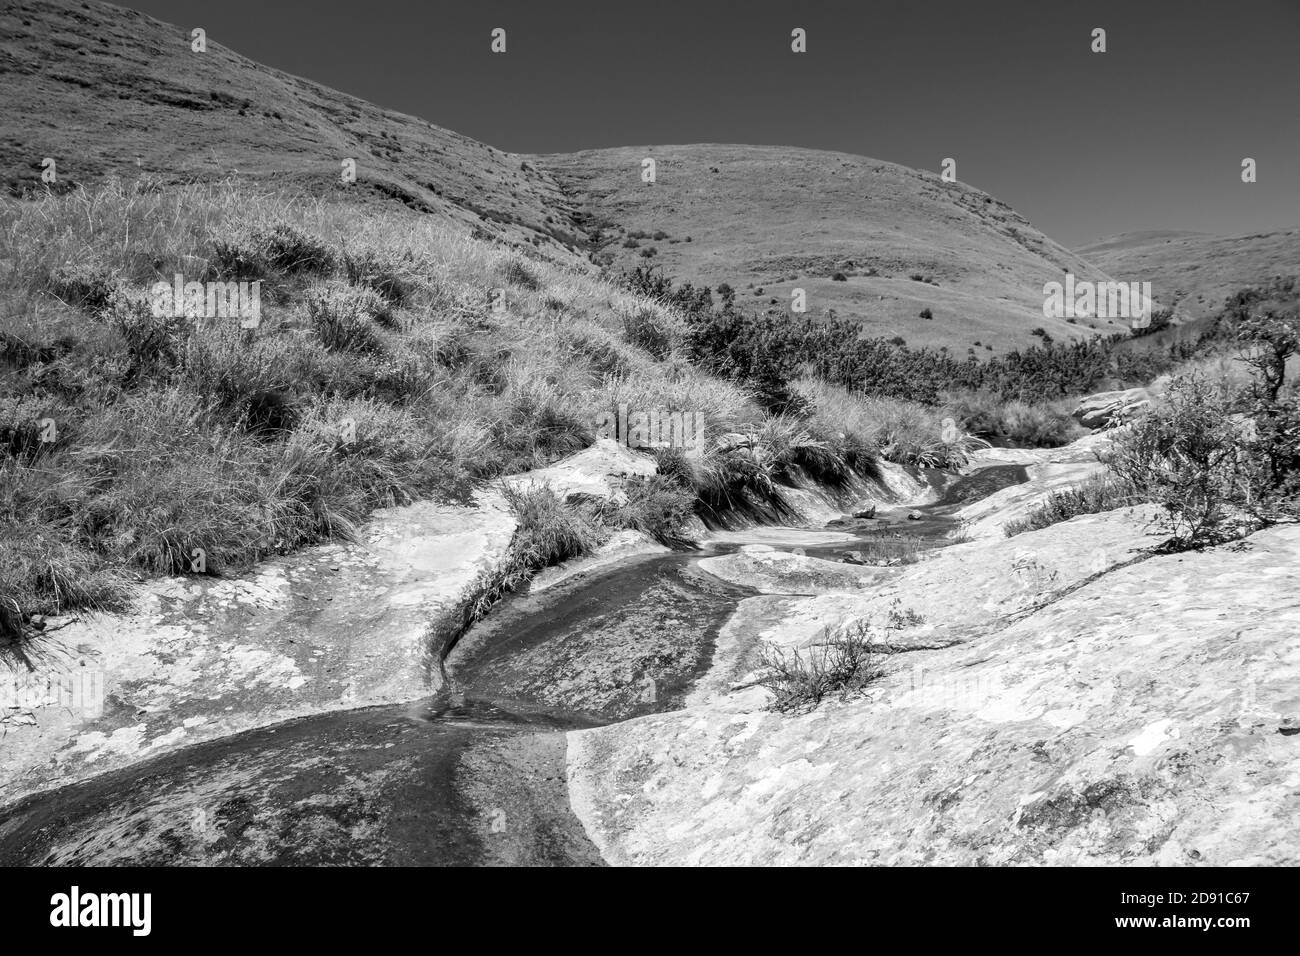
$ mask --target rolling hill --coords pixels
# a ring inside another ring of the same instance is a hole
[[[849,154],[771,146],[697,145],[623,148],[538,157],[538,162],[596,224],[606,224],[600,246],[621,268],[649,262],[661,265],[666,273],[714,285],[726,281],[738,291],[738,300],[764,308],[787,308],[793,287],[807,291],[809,312],[858,319],[873,335],[904,337],[909,343],[968,348],[976,340],[997,348],[1034,342],[1029,332],[1040,325],[1056,338],[1086,335],[1086,327],[1042,317],[1043,285],[1070,271],[1080,278],[1105,279],[1093,265],[1043,235],[1005,203],[961,183],[944,183],[937,174]],[[656,183],[641,182],[642,159],[656,159]],[[1100,319],[1097,326],[1115,332],[1121,328]],[[918,318],[928,307],[934,319]]]
[[[1071,271],[1081,278],[1106,278],[1095,266],[1046,237],[1006,204],[962,183],[943,183],[937,174],[847,154],[781,147],[722,145],[635,147],[541,156],[506,153],[418,118],[392,111],[243,58],[209,36],[207,52],[193,52],[188,30],[101,1],[19,0],[0,11],[0,80],[6,92],[0,114],[0,177],[11,195],[41,186],[41,161],[49,156],[58,162],[59,189],[108,177],[156,176],[166,181],[210,180],[236,175],[350,202],[396,202],[561,263],[584,266],[594,258],[622,269],[651,262],[676,278],[735,287],[739,301],[760,310],[789,308],[791,289],[805,289],[809,314],[858,320],[872,334],[985,355],[1036,342],[1030,332],[1040,326],[1057,339],[1092,334],[1088,324],[1042,317],[1043,284]],[[659,163],[654,185],[641,183],[641,160],[650,155]],[[340,162],[355,158],[357,182],[342,184]],[[1122,326],[1095,321],[1106,332]]]
[[[508,242],[525,242],[556,258],[586,259],[577,249],[586,239],[573,234],[565,199],[552,181],[518,157],[448,130],[251,61],[208,37],[206,53],[192,52],[189,31],[108,3],[22,0],[0,7],[0,85],[5,91],[0,110],[0,177],[11,194],[40,186],[42,158],[56,159],[60,188],[115,175],[126,178],[149,174],[167,181],[207,180],[236,175],[356,202],[393,201],[458,222]],[[340,173],[343,158],[356,159],[356,183],[345,187]]]
[[[1275,275],[1295,275],[1300,269],[1300,229],[1232,237],[1186,232],[1135,232],[1104,239],[1075,251],[1122,281],[1152,281],[1153,298],[1174,309],[1174,319],[1179,325],[1206,319],[1218,312],[1227,297],[1245,287],[1259,284]]]

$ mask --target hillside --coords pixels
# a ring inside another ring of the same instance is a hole
[[[1001,350],[1034,342],[1029,331],[1041,325],[1056,339],[1080,335],[1085,327],[1042,318],[1043,285],[1069,271],[1082,278],[1102,279],[1096,268],[1043,235],[1005,203],[961,183],[945,184],[936,174],[850,154],[770,146],[698,145],[621,148],[537,157],[539,162],[604,230],[599,248],[621,267],[654,262],[668,274],[713,285],[726,281],[737,290],[739,301],[764,308],[787,308],[793,287],[806,289],[809,313],[858,319],[873,335],[904,337],[910,345],[945,345],[962,354],[977,341]],[[649,186],[640,180],[644,157],[656,159],[656,182]],[[928,307],[934,316],[929,322],[918,317]],[[651,259],[641,254],[650,247],[657,251]],[[933,281],[913,281],[913,273]],[[839,271],[846,281],[831,279]]]
[[[189,31],[110,4],[21,0],[0,8],[0,84],[6,90],[0,120],[0,182],[13,194],[41,185],[41,159],[55,158],[61,189],[115,175],[125,178],[151,173],[168,181],[209,180],[237,174],[262,183],[362,202],[393,200],[511,242],[527,242],[561,260],[577,260],[564,200],[552,181],[517,157],[435,125],[256,63],[220,45],[220,37],[208,36],[206,53],[192,52]],[[356,184],[342,184],[342,159],[356,159]]]
[[[60,189],[114,175],[128,179],[146,173],[176,182],[241,175],[257,182],[365,204],[394,200],[510,244],[528,244],[549,258],[576,265],[598,249],[618,268],[653,262],[670,275],[714,285],[728,281],[754,308],[788,307],[792,287],[805,288],[810,312],[860,320],[870,333],[985,355],[1036,341],[1028,333],[1040,325],[1057,338],[1078,336],[1085,328],[1042,318],[1042,284],[1070,270],[1082,277],[1101,277],[1091,265],[1041,234],[1007,205],[966,185],[942,183],[936,174],[846,154],[776,147],[718,146],[637,147],[535,157],[506,153],[446,129],[255,63],[208,37],[207,53],[192,52],[188,30],[110,4],[20,0],[0,14],[0,77],[8,94],[0,124],[0,177],[11,194],[39,187],[42,158],[57,159]],[[659,163],[657,184],[642,186],[639,162],[649,154]],[[357,183],[344,187],[339,163],[348,156],[357,159]],[[629,240],[639,230],[650,238]]]
[[[1122,281],[1151,281],[1154,299],[1175,310],[1175,321],[1181,324],[1215,315],[1227,297],[1248,286],[1257,285],[1276,275],[1294,275],[1300,267],[1300,228],[1263,234],[1227,237],[1199,233],[1143,231],[1108,238],[1078,249],[1077,253]]]

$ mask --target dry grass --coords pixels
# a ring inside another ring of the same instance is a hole
[[[884,674],[879,655],[875,650],[866,624],[857,623],[834,630],[826,629],[819,640],[802,649],[786,649],[770,644],[764,646],[761,653],[757,683],[773,693],[770,707],[773,711],[800,713],[811,711],[829,696],[837,696],[841,701],[863,693],[868,686]]]
[[[945,421],[952,416],[943,409],[897,399],[865,396],[816,379],[805,379],[796,383],[796,389],[813,406],[812,420],[821,431],[844,435],[845,439],[862,447],[874,449],[884,458],[900,463],[937,467],[959,467],[967,464],[975,450],[987,446],[987,442],[966,433],[953,422],[953,428]]]
[[[109,182],[99,187],[0,205],[0,475],[0,603],[6,619],[123,603],[132,574],[179,574],[222,573],[329,536],[345,536],[375,508],[427,497],[462,500],[484,481],[546,464],[593,441],[595,416],[618,406],[704,412],[708,437],[702,457],[664,453],[666,477],[608,522],[675,540],[691,503],[705,518],[721,521],[732,511],[769,519],[784,517],[780,484],[809,476],[828,480],[870,462],[876,438],[894,433],[863,425],[864,438],[840,439],[826,409],[819,419],[768,418],[742,389],[704,374],[674,352],[682,317],[596,277],[465,236],[426,217],[392,218],[322,200],[264,192],[230,182],[173,187]],[[261,279],[262,318],[257,329],[242,330],[237,319],[154,318],[146,290],[180,273],[187,281]],[[664,337],[629,334],[628,316],[666,331]],[[737,431],[751,437],[742,447],[718,443]],[[40,441],[46,420],[56,425],[56,441]]]
[[[327,536],[345,535],[374,508],[429,496],[462,500],[478,483],[543,464],[591,443],[595,415],[620,403],[705,411],[714,429],[761,418],[743,393],[675,361],[661,362],[623,339],[622,313],[655,308],[593,276],[556,268],[413,217],[400,231],[384,218],[317,200],[263,193],[230,183],[163,188],[110,184],[0,207],[0,475],[0,604],[21,616],[122,603],[130,573],[192,573],[201,550],[209,573],[220,573]],[[237,320],[155,319],[144,292],[179,272],[188,280],[262,278],[262,324],[242,331]],[[41,422],[54,421],[58,440],[40,442]],[[489,306],[494,288],[506,289],[504,311]]]

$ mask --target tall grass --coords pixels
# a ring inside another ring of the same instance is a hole
[[[932,467],[958,467],[966,465],[977,450],[989,443],[962,430],[944,409],[898,399],[864,395],[818,379],[804,378],[795,383],[795,390],[810,404],[812,420],[820,432],[836,435],[847,447],[872,450],[886,459],[900,463]]]
[[[7,636],[15,636],[14,620],[87,606],[120,606],[132,573],[220,573],[327,536],[346,536],[373,508],[428,496],[461,501],[479,483],[546,463],[591,443],[593,418],[621,401],[710,410],[723,427],[760,417],[741,391],[625,342],[623,313],[661,309],[601,280],[467,238],[429,219],[411,215],[402,221],[306,197],[264,192],[232,182],[174,187],[109,184],[0,205],[0,597]],[[148,288],[179,273],[187,280],[262,279],[262,322],[254,331],[220,319],[157,319],[149,310]],[[490,308],[491,290],[506,288],[506,310]],[[41,442],[42,421],[56,425],[57,441]]]
[[[607,525],[639,528],[675,543],[691,510],[720,522],[731,512],[786,518],[780,483],[807,475],[829,480],[873,460],[871,439],[841,440],[829,422],[768,416],[744,387],[710,376],[677,353],[683,320],[672,308],[588,274],[473,239],[428,217],[263,190],[235,181],[180,186],[110,183],[0,205],[0,634],[12,637],[32,614],[122,605],[135,574],[221,574],[326,537],[347,537],[372,509],[425,497],[464,501],[482,483],[545,464],[591,443],[596,415],[619,407],[704,412],[708,439],[699,459],[667,452],[664,479],[632,488],[631,501]],[[240,329],[237,320],[154,317],[148,288],[178,274],[186,281],[261,280],[262,319],[257,329]],[[55,424],[55,441],[43,440],[49,420]]]
[[[1076,486],[1052,493],[1047,499],[1029,511],[1023,519],[1007,523],[1003,531],[1007,537],[1042,529],[1081,515],[1099,513],[1139,504],[1150,499],[1135,486],[1111,474],[1105,474],[1084,481]]]

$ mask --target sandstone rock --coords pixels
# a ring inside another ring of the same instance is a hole
[[[377,511],[360,530],[357,543],[330,543],[266,561],[236,578],[166,578],[146,582],[131,610],[120,614],[89,615],[34,634],[28,646],[32,657],[44,665],[38,677],[66,682],[89,673],[99,707],[42,706],[39,721],[30,726],[8,727],[0,751],[0,802],[99,773],[179,747],[299,716],[340,709],[420,699],[438,688],[442,673],[429,663],[441,650],[430,645],[431,626],[454,618],[471,584],[504,556],[516,524],[500,495],[489,490],[468,507],[427,502]],[[654,474],[655,461],[606,439],[550,467],[512,478],[519,485],[548,484],[563,495],[578,493],[613,496],[619,493],[618,474]],[[22,665],[0,662],[0,682],[29,678]],[[615,547],[645,549],[645,542],[623,538]]]
[[[1157,556],[1120,568],[1149,537],[1141,514],[1089,515],[1011,540],[958,545],[922,564],[893,572],[897,597],[940,619],[955,645],[921,654],[894,653],[871,694],[794,717],[765,711],[766,690],[743,686],[744,641],[772,640],[801,641],[825,624],[881,609],[889,594],[830,594],[808,599],[751,598],[717,650],[729,683],[714,679],[684,710],[569,734],[570,802],[607,861],[620,864],[1295,865],[1300,859],[1293,804],[1300,754],[1294,733],[1300,690],[1300,654],[1293,637],[1300,625],[1300,526],[1260,531],[1242,548]],[[1092,546],[1103,548],[1103,575],[1090,581]],[[1023,577],[1027,559],[1043,566],[1038,577]]]
[[[843,591],[858,592],[874,578],[871,572],[837,562],[770,549],[759,550],[746,548],[737,553],[704,559],[699,562],[700,568],[729,582],[742,584],[767,593],[819,594]]]
[[[588,495],[625,502],[626,496],[621,487],[621,477],[652,477],[658,470],[654,459],[612,439],[598,439],[593,445],[550,466],[507,478],[510,483],[521,488],[539,485],[548,485],[562,498],[578,495]]]
[[[1110,427],[1130,421],[1151,407],[1152,394],[1144,387],[1098,393],[1082,398],[1071,414],[1084,427],[1097,429]]]
[[[954,515],[962,522],[965,538],[976,540],[1003,537],[1005,525],[1022,519],[1054,493],[1076,485],[1104,471],[1099,455],[1110,444],[1114,429],[1085,437],[1067,446],[1054,449],[993,449],[977,457],[981,462],[996,461],[1026,465],[1028,477],[1027,482],[1002,489],[977,502],[962,507]]]

